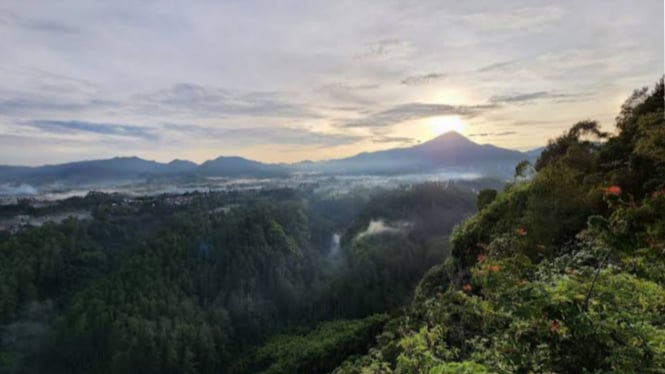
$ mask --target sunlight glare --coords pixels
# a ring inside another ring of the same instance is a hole
[[[439,116],[428,119],[429,128],[433,136],[437,136],[445,133],[451,131],[455,131],[462,134],[465,129],[465,124],[459,116]]]

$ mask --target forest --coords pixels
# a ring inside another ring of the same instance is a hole
[[[39,216],[70,210],[91,209],[92,220],[69,218],[58,224],[50,222],[41,226],[0,233],[0,322],[2,334],[0,365],[6,372],[102,373],[115,372],[154,373],[184,373],[252,372],[272,362],[266,350],[254,353],[258,346],[277,334],[314,330],[321,321],[341,339],[351,339],[350,347],[342,347],[330,362],[341,362],[348,354],[364,352],[386,319],[382,314],[405,304],[423,273],[446,257],[447,246],[436,245],[446,241],[454,225],[474,212],[474,196],[469,185],[450,183],[427,183],[396,189],[358,189],[346,194],[288,189],[244,192],[194,193],[177,196],[145,197],[129,200],[118,194],[90,193],[84,197],[74,197],[49,206],[35,208],[26,201],[0,208],[0,218],[20,214]],[[368,232],[368,227],[379,219],[386,231]],[[340,341],[332,340],[327,344],[336,346]]]
[[[127,199],[115,194],[91,193],[39,209],[24,203],[0,207],[0,217],[18,214],[45,214],[40,210],[90,209],[92,219],[72,219],[0,234],[0,373],[578,373],[665,373],[665,143],[664,88],[662,78],[654,87],[636,90],[624,103],[616,119],[616,133],[605,132],[594,120],[583,120],[549,143],[535,163],[518,163],[513,179],[498,189],[494,183],[429,182],[393,189],[357,189],[345,194],[320,193],[315,189],[280,189],[237,192],[212,192]]]

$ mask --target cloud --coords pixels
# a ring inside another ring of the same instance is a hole
[[[174,138],[189,137],[196,141],[217,142],[231,142],[249,146],[266,144],[299,145],[335,146],[354,143],[364,139],[364,137],[350,134],[328,133],[314,131],[309,129],[305,129],[289,127],[273,127],[269,126],[242,128],[224,128],[208,126],[191,125],[168,124],[163,126],[164,129],[175,133]]]
[[[408,144],[412,144],[416,142],[414,139],[407,137],[385,136],[374,136],[371,140],[375,143],[395,143]]]
[[[491,132],[479,133],[469,134],[468,137],[489,137],[487,136],[496,137],[514,135],[518,133],[514,131],[506,131],[504,132]]]
[[[535,120],[537,119],[529,120],[520,120],[510,121],[510,124],[514,126],[526,126],[533,127],[537,126],[541,127],[545,127],[553,125],[560,125],[562,122],[567,123],[565,122],[574,123],[578,118],[571,118],[569,119],[545,120]]]
[[[320,116],[304,106],[293,103],[285,99],[286,94],[267,91],[250,91],[246,92],[232,91],[216,87],[187,83],[179,83],[167,89],[148,94],[137,95],[136,99],[146,110],[177,111],[187,111],[202,114],[213,114],[220,117],[241,115],[245,116],[266,117],[309,118],[316,118]]]
[[[405,231],[413,227],[413,223],[405,221],[400,221],[393,223],[387,223],[384,219],[380,219],[376,220],[372,219],[369,223],[366,230],[361,232],[356,235],[355,240],[359,240],[365,237],[384,234],[389,233],[397,233]]]
[[[456,105],[423,103],[405,103],[383,111],[372,114],[366,117],[362,118],[339,125],[340,127],[351,128],[359,127],[370,128],[385,127],[408,121],[446,115],[457,115],[468,118],[471,118],[490,110],[497,108],[495,104],[481,105]]]
[[[31,30],[36,31],[47,33],[58,33],[73,34],[77,34],[81,31],[76,28],[66,24],[51,20],[28,20],[21,25]]]
[[[100,88],[93,83],[83,79],[26,66],[16,67],[4,67],[0,66],[0,78],[4,78],[7,83],[0,86],[0,113],[18,117],[29,118],[50,117],[56,112],[62,112],[70,115],[74,112],[91,111],[97,111],[118,107],[120,103],[110,100],[99,95]]]
[[[359,135],[321,132],[310,129],[275,127],[268,126],[240,128],[225,128],[218,126],[206,126],[195,124],[164,124],[147,126],[71,121],[41,120],[22,123],[7,129],[19,130],[17,133],[0,133],[0,164],[15,164],[20,165],[72,161],[88,158],[102,158],[120,155],[136,155],[152,147],[169,150],[167,159],[172,159],[175,152],[182,152],[192,149],[210,149],[213,153],[205,157],[215,156],[222,150],[231,150],[236,151],[245,147],[262,146],[284,146],[293,151],[307,149],[314,151],[318,149],[352,144],[367,138]],[[40,153],[34,150],[50,149],[50,157],[45,159]],[[38,131],[22,131],[22,129],[34,129]],[[266,161],[276,162],[274,158]]]
[[[380,85],[376,83],[364,83],[352,84],[341,82],[336,82],[322,86],[322,89],[341,90],[372,90],[376,89],[380,87]]]
[[[273,143],[291,145],[309,145],[332,146],[354,143],[363,139],[363,137],[354,135],[316,132],[310,130],[293,128],[285,128],[265,127],[263,128],[239,129],[227,130],[223,131],[223,134],[233,139],[241,140],[249,144],[269,144]]]
[[[559,93],[551,91],[539,91],[527,93],[510,95],[504,95],[494,96],[490,98],[490,102],[498,104],[523,104],[534,101],[546,99],[552,99],[556,102],[563,102],[583,98],[590,95],[589,93]]]
[[[365,51],[356,57],[363,58],[383,58],[404,57],[413,51],[413,46],[408,41],[397,38],[387,38],[364,44]]]
[[[365,96],[367,93],[380,88],[380,85],[375,83],[355,83],[353,84],[341,82],[337,82],[329,84],[318,87],[316,91],[323,93],[328,100],[337,103],[349,103],[355,106],[360,105],[368,106],[374,104],[373,100],[369,99]]]
[[[99,91],[99,86],[85,79],[63,74],[55,73],[37,68],[31,67],[23,67],[15,69],[27,76],[31,79],[40,82],[40,87],[49,86],[54,86],[60,89],[64,89],[92,93]]]
[[[126,125],[102,123],[95,123],[80,121],[66,121],[44,120],[32,120],[24,124],[36,128],[40,130],[54,133],[69,132],[83,132],[96,134],[147,139],[154,140],[158,138],[151,130],[145,127],[130,125]]]
[[[246,157],[274,161],[297,161],[297,157],[317,159],[331,156],[317,148],[287,156],[275,151],[279,144],[270,144],[270,135],[278,142],[301,142],[296,135],[323,144],[349,144],[360,137],[348,129],[358,127],[367,142],[347,147],[340,156],[394,145],[390,143],[406,133],[395,131],[399,122],[454,113],[487,125],[477,132],[499,132],[510,128],[488,121],[490,115],[503,114],[507,126],[514,121],[528,121],[531,127],[517,138],[503,137],[504,146],[536,146],[578,119],[618,110],[618,98],[662,75],[663,42],[662,23],[663,2],[646,1],[637,6],[628,0],[594,3],[509,0],[494,3],[418,1],[414,2],[377,1],[352,3],[330,2],[304,5],[290,0],[281,5],[270,2],[193,2],[189,4],[137,2],[130,8],[116,2],[67,1],[53,2],[5,1],[0,8],[0,142],[0,163],[19,159],[6,150],[29,149],[22,157],[35,163],[50,162],[58,154],[72,158],[123,151],[168,160],[176,152],[200,160],[217,153],[220,144]],[[58,128],[63,134],[26,126],[25,122],[42,120],[71,121],[144,126],[155,141],[115,127],[122,135],[96,134],[90,131]],[[204,129],[191,133],[165,128],[167,123],[196,124]],[[456,96],[464,106],[428,104]],[[422,138],[428,130],[415,128],[405,135]],[[552,124],[534,124],[529,118],[547,118]],[[259,129],[240,132],[223,133],[230,128]],[[591,91],[590,97],[561,94]],[[494,98],[492,102],[468,101],[481,97]],[[488,104],[490,108],[473,108],[473,104]],[[19,143],[9,135],[26,137]]]
[[[4,99],[0,98],[0,111],[5,115],[27,116],[34,115],[41,113],[51,113],[55,112],[66,113],[94,110],[108,109],[113,106],[113,102],[97,99],[65,97],[58,99],[47,96],[27,94],[28,95],[17,95],[13,97]]]
[[[145,126],[123,124],[97,123],[81,121],[35,120],[21,123],[45,132],[56,134],[66,133],[70,134],[83,133],[148,140],[158,140],[175,143],[232,143],[247,146],[267,144],[298,145],[335,146],[354,143],[365,138],[362,136],[346,134],[317,132],[313,130],[289,127],[277,127],[272,126],[240,128],[226,128],[218,126],[205,126],[193,124],[168,124]]]
[[[5,12],[0,18],[0,26],[22,28],[31,31],[46,33],[77,34],[81,31],[79,29],[68,24],[53,19],[33,18],[23,17],[11,12]]]
[[[405,85],[414,85],[427,83],[436,80],[443,78],[447,76],[446,74],[438,73],[431,73],[427,74],[417,75],[407,77],[400,82]]]
[[[362,239],[363,237],[377,235],[387,233],[395,233],[400,231],[398,228],[387,225],[384,220],[380,219],[378,220],[371,220],[366,230],[358,233],[355,239],[358,240]]]
[[[484,66],[478,69],[477,68],[477,72],[481,72],[480,73],[493,71],[502,70],[515,64],[511,61],[506,61],[504,62],[500,62]]]
[[[529,30],[533,32],[542,30],[560,20],[567,14],[562,7],[551,5],[538,7],[534,6],[523,7],[519,8],[514,6],[499,10],[477,12],[460,15],[456,18],[460,21],[475,29],[499,31],[504,30]]]
[[[205,118],[239,118],[266,117],[290,119],[312,119],[321,117],[313,105],[295,102],[288,93],[267,91],[241,91],[194,84],[180,83],[167,88],[147,93],[140,93],[129,97],[111,98],[104,94],[99,86],[86,80],[34,69],[21,69],[26,78],[39,83],[35,87],[24,92],[0,89],[0,112],[6,115],[25,116],[52,115],[56,113],[65,114],[91,112],[98,114],[102,111],[117,113],[134,118],[144,116],[157,116],[166,119],[175,114]]]

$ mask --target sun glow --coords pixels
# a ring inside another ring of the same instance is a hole
[[[432,135],[437,136],[447,132],[455,131],[462,134],[465,129],[465,124],[459,116],[439,116],[428,119],[428,125]]]

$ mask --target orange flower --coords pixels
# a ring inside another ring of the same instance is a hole
[[[486,257],[484,254],[479,254],[477,257],[477,261],[480,262],[481,262],[485,261]]]
[[[554,320],[550,322],[550,331],[553,333],[558,333],[560,329],[560,325],[558,321],[556,320]]]
[[[605,193],[608,195],[618,196],[620,195],[622,191],[620,187],[615,185],[613,185],[606,188]]]
[[[661,244],[656,239],[650,238],[645,239],[646,243],[649,247],[650,248],[655,249],[661,246]]]
[[[493,272],[498,272],[500,269],[499,265],[491,265],[489,268],[490,271]]]
[[[472,286],[469,284],[464,284],[462,288],[464,292],[470,292],[472,290]]]
[[[518,227],[520,228],[516,229],[516,234],[520,236],[525,236],[527,235],[527,231],[522,227]]]

